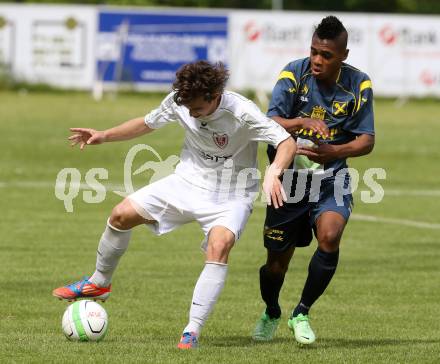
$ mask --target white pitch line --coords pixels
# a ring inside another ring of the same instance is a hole
[[[22,182],[0,182],[0,188],[5,188],[10,187],[17,188],[30,188],[30,189],[34,188],[65,189],[67,186],[63,184],[56,184],[55,182],[37,181],[24,181]],[[86,183],[72,183],[70,184],[66,184],[70,187],[78,188],[82,190],[90,190],[95,186],[91,186]],[[119,190],[124,190],[124,186],[116,184],[111,184],[100,182],[103,185],[110,191]]]
[[[440,197],[440,190],[408,190],[388,189],[384,189],[384,195],[385,197],[390,196],[399,196],[407,197],[411,196],[422,197]],[[355,191],[355,194],[360,194],[361,191],[357,190],[359,191]]]
[[[440,229],[440,224],[418,221],[402,219],[382,217],[368,215],[358,214],[353,213],[349,218],[357,221],[380,222],[378,223],[394,224],[398,225],[414,227],[418,228],[435,229]]]
[[[390,196],[405,196],[428,197],[440,197],[440,190],[409,190],[389,189],[385,189],[385,197]],[[25,188],[63,188],[63,186],[56,186],[55,182],[39,181],[32,181],[10,182],[0,181],[0,188],[14,187]],[[107,188],[112,191],[115,190],[124,190],[124,186],[119,184],[115,184],[100,182]],[[85,189],[89,190],[93,188],[85,183],[79,183],[80,190],[81,189]],[[78,183],[72,183],[72,187],[77,187]],[[355,195],[360,194],[360,190],[354,192]]]
[[[427,222],[393,218],[373,216],[353,213],[350,218],[356,221],[361,221],[382,223],[421,228],[440,230],[440,224]],[[6,188],[9,186],[23,188],[51,188],[64,189],[64,184],[56,186],[55,182],[37,181],[11,182],[4,182],[0,181],[0,188]],[[431,197],[436,196],[440,196],[440,190],[385,190],[385,196],[388,193],[403,196],[407,195],[418,196],[427,196]],[[112,191],[120,190],[123,191],[125,186],[120,185],[101,183],[107,188]],[[91,186],[85,183],[79,183],[80,189],[91,189]],[[261,207],[266,205],[256,200],[255,207]],[[76,188],[79,184],[73,184]]]

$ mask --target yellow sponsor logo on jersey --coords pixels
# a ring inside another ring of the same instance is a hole
[[[334,128],[330,129],[330,135],[329,139],[332,140],[334,140],[335,135],[338,134],[339,130],[338,128]]]
[[[300,129],[296,134],[297,136],[302,137],[310,138],[311,137],[317,139],[315,140],[324,139],[324,137],[320,134],[315,133],[313,130],[309,129]],[[325,140],[327,140],[331,141],[335,139],[335,136],[339,133],[339,129],[337,128],[331,128],[329,131],[329,137]]]
[[[333,101],[332,107],[332,111],[333,115],[337,116],[342,115],[346,115],[348,114],[347,107],[348,103],[347,102],[337,101]]]
[[[323,120],[325,119],[326,109],[321,106],[315,106],[312,108],[312,112],[310,117],[314,119]]]
[[[304,86],[301,91],[302,94],[305,95],[308,93],[309,89],[307,85],[304,85]]]

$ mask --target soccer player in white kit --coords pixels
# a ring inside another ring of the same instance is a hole
[[[128,247],[132,228],[144,223],[159,235],[166,233],[185,223],[197,221],[205,234],[204,247],[207,260],[195,286],[188,321],[177,348],[187,349],[196,348],[201,330],[220,294],[226,280],[228,255],[251,214],[254,194],[258,191],[258,180],[255,176],[257,164],[257,141],[269,143],[278,149],[275,159],[266,172],[263,187],[269,204],[273,203],[275,207],[281,206],[285,197],[279,178],[283,170],[289,166],[296,152],[296,144],[289,134],[278,124],[264,115],[251,101],[236,93],[223,90],[229,74],[221,63],[213,64],[203,61],[184,65],[177,73],[172,92],[164,99],[159,107],[143,117],[133,119],[113,128],[104,131],[82,128],[72,128],[73,135],[69,138],[73,145],[80,144],[81,149],[87,146],[112,141],[128,140],[151,132],[169,123],[178,122],[185,130],[185,139],[179,162],[173,174],[144,187],[130,195],[114,208],[98,246],[96,270],[90,277],[54,290],[53,295],[61,299],[72,300],[80,298],[107,299],[111,292],[111,279],[120,258]]]

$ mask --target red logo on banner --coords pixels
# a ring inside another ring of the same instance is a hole
[[[425,70],[421,72],[420,78],[421,82],[427,86],[431,86],[435,84],[436,82],[436,78],[429,70]]]
[[[392,45],[393,44],[397,41],[398,35],[398,33],[393,30],[391,26],[387,25],[386,25],[379,31],[379,35],[382,41],[383,42],[388,45]]]
[[[256,25],[254,21],[250,21],[244,26],[244,30],[246,34],[248,40],[252,42],[257,40],[260,37],[261,33],[261,32]]]
[[[222,135],[215,133],[213,133],[213,139],[215,143],[219,148],[223,149],[227,146],[228,142],[228,135],[226,134],[222,134]]]

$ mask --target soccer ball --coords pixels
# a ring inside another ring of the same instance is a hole
[[[104,338],[108,327],[108,317],[104,308],[96,302],[89,300],[81,300],[75,302],[68,307],[64,313],[62,320],[62,328],[67,339],[74,341],[98,341]]]

